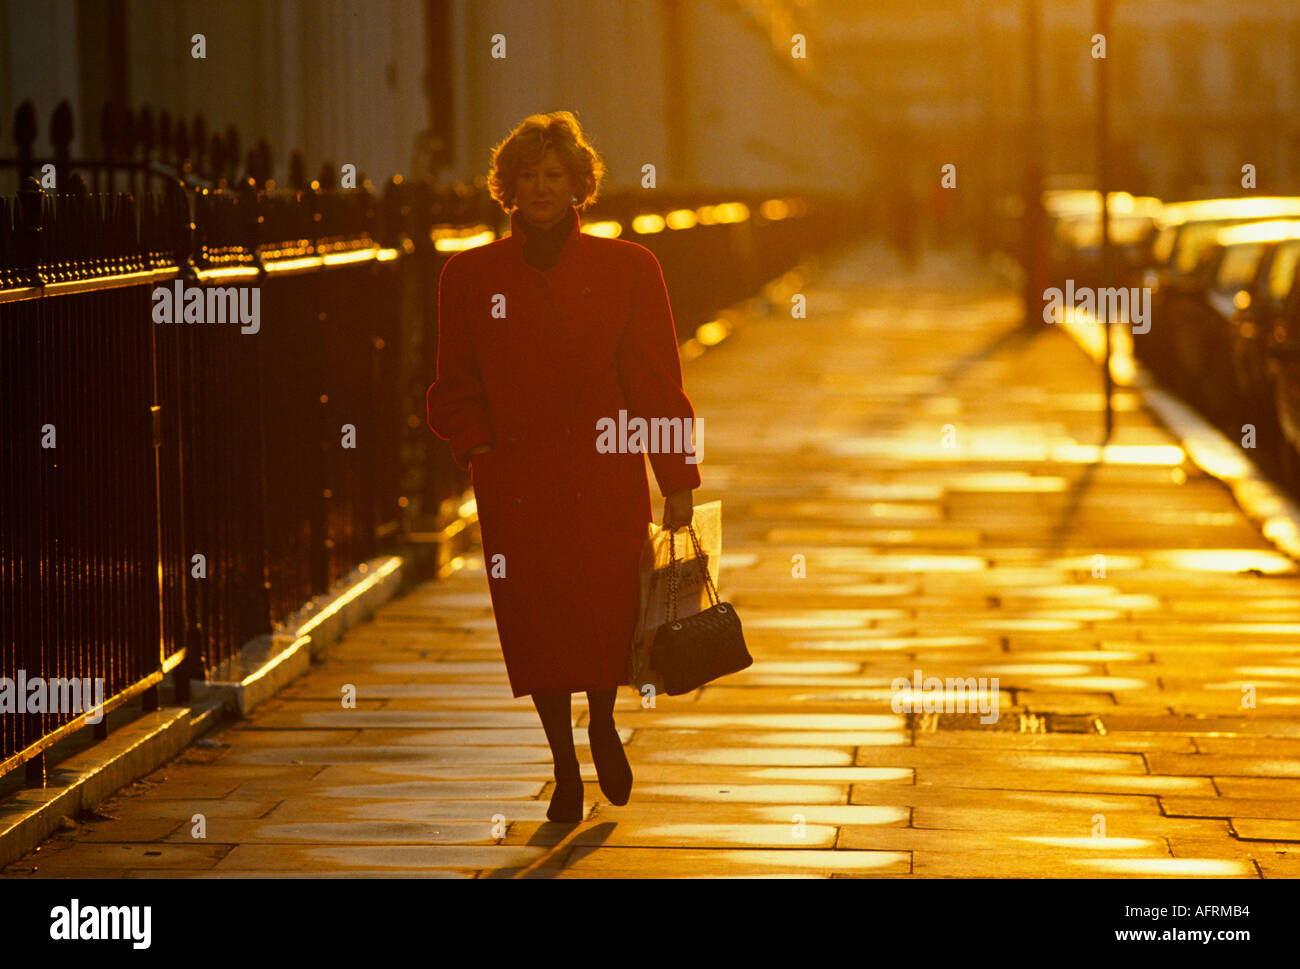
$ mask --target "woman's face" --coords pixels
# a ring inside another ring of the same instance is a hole
[[[537,226],[548,227],[560,221],[567,213],[577,192],[577,186],[553,148],[549,148],[538,164],[525,164],[518,174],[516,188],[516,204],[526,219]]]

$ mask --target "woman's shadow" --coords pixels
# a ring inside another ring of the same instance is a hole
[[[584,828],[576,823],[546,822],[541,824],[524,846],[542,846],[550,849],[538,860],[527,865],[494,869],[483,874],[482,878],[553,878],[574,862],[589,855],[605,844],[617,826],[617,822],[607,821]]]

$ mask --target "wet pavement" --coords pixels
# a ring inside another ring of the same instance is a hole
[[[738,608],[755,665],[685,697],[661,697],[648,709],[630,688],[620,691],[616,716],[636,778],[630,803],[619,808],[602,801],[586,745],[584,697],[574,697],[575,738],[586,781],[587,821],[575,826],[544,821],[552,781],[548,749],[529,699],[512,699],[500,656],[481,559],[468,556],[455,574],[391,603],[329,651],[328,659],[243,721],[212,735],[5,870],[7,877],[367,877],[961,877],[1298,877],[1300,868],[1300,572],[1250,525],[1222,484],[1198,471],[1132,392],[1120,392],[1117,435],[1101,449],[1101,375],[1067,335],[1046,324],[1020,330],[1015,296],[969,262],[933,255],[919,274],[900,277],[889,253],[868,246],[819,269],[805,287],[808,317],[742,316],[729,340],[685,365],[687,388],[707,429],[700,502],[721,499],[725,531],[720,592]],[[974,692],[926,682],[974,679]],[[345,685],[355,686],[355,709],[341,703]]]

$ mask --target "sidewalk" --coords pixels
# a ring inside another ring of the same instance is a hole
[[[1300,877],[1300,571],[1252,528],[1224,485],[1198,471],[1132,393],[1122,393],[1113,445],[1100,454],[1101,382],[1095,366],[1057,327],[1019,331],[1015,296],[957,261],[934,257],[920,275],[898,279],[889,255],[870,246],[825,268],[807,287],[808,318],[746,317],[727,341],[685,365],[687,389],[708,427],[700,502],[722,499],[725,543],[719,591],[738,608],[755,665],[687,697],[660,697],[649,710],[626,688],[615,711],[637,780],[628,806],[601,802],[583,728],[574,732],[587,783],[588,821],[576,827],[544,822],[552,772],[544,735],[528,698],[512,699],[500,657],[481,558],[391,604],[248,720],[215,734],[4,871],[7,877],[371,876],[448,877],[765,876]],[[891,681],[920,676],[996,678],[1000,717],[894,713]],[[582,694],[574,698],[575,727],[586,721]],[[356,687],[355,710],[340,702],[347,683]]]

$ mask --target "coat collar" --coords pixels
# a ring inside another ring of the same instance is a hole
[[[517,208],[510,212],[510,232],[508,238],[521,250],[526,237],[526,226],[524,220],[518,217],[519,209]],[[561,252],[567,249],[571,242],[580,235],[582,226],[581,217],[576,205],[571,205],[570,208],[574,216],[573,225],[561,248]]]

